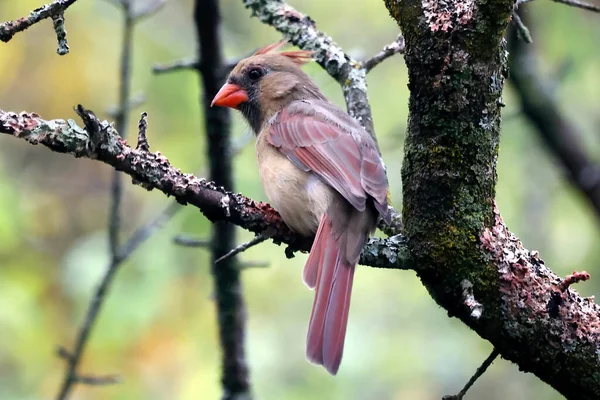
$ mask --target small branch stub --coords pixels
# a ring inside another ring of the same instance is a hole
[[[367,72],[368,72],[386,59],[396,54],[402,54],[405,49],[405,39],[400,33],[397,38],[394,42],[389,44],[384,47],[381,51],[371,58],[362,63],[363,65]]]
[[[15,34],[23,31],[35,24],[50,17],[53,21],[55,30],[59,44],[57,52],[60,55],[68,54],[69,50],[66,39],[66,31],[64,25],[64,11],[73,4],[77,0],[57,0],[53,2],[42,6],[30,12],[28,16],[0,24],[0,41],[5,42],[10,41]]]
[[[148,152],[150,148],[149,145],[146,134],[147,130],[147,112],[142,112],[138,127],[139,131],[138,132],[138,139],[137,143],[136,150]]]
[[[568,289],[570,285],[575,284],[579,282],[586,281],[590,279],[590,274],[585,271],[579,272],[574,271],[573,274],[567,276],[561,283],[558,288],[563,293]]]
[[[472,319],[478,320],[481,316],[483,312],[483,305],[476,300],[473,293],[473,285],[470,281],[465,279],[461,282],[461,286],[463,290],[463,295],[464,303],[470,311],[470,315]]]
[[[533,43],[533,39],[532,38],[529,30],[526,25],[525,25],[516,11],[512,11],[512,21],[515,25],[517,29],[518,35],[520,39],[529,44]]]
[[[180,60],[167,64],[159,65],[155,65],[152,70],[154,74],[159,74],[178,71],[185,70],[191,70],[198,69],[200,64],[197,59],[184,59]]]
[[[59,14],[52,16],[53,23],[55,31],[57,36],[58,42],[58,46],[57,53],[60,55],[65,55],[69,53],[69,48],[66,37],[65,21],[64,17],[64,13],[59,13]]]

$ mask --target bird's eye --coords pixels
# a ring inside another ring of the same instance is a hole
[[[262,68],[258,67],[253,67],[255,68],[251,68],[247,73],[247,75],[251,81],[256,81],[261,78],[264,74],[264,70]]]

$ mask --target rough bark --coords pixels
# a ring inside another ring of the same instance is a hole
[[[508,231],[494,207],[496,171],[500,126],[501,95],[507,71],[507,52],[503,37],[514,3],[506,0],[486,1],[446,2],[435,0],[386,0],[387,7],[402,29],[406,42],[405,58],[409,73],[410,111],[402,173],[404,196],[403,217],[411,264],[434,299],[452,315],[459,318],[497,348],[503,357],[518,364],[522,370],[532,372],[569,398],[590,399],[600,397],[600,362],[598,357],[600,324],[597,305],[568,289],[563,292],[558,289],[561,280],[545,267],[537,253],[525,250],[517,238]],[[464,288],[471,285],[475,299],[483,308],[480,316],[464,300]]]
[[[195,206],[212,222],[227,221],[257,234],[263,233],[268,235],[275,244],[287,244],[286,254],[291,258],[294,251],[309,251],[312,243],[312,238],[302,237],[289,229],[275,210],[266,203],[257,202],[242,195],[231,192],[222,187],[191,174],[185,174],[171,165],[168,159],[159,152],[154,153],[141,149],[134,149],[121,139],[111,123],[97,120],[93,114],[79,106],[77,112],[84,120],[85,128],[80,127],[72,120],[45,120],[35,113],[21,113],[7,112],[0,109],[0,134],[7,134],[24,140],[33,145],[40,144],[55,152],[70,154],[78,158],[83,157],[100,161],[130,176],[134,183],[142,186],[149,190],[156,189],[169,196],[173,196],[180,204],[190,204]],[[398,235],[388,239],[372,238],[365,247],[361,255],[361,264],[378,268],[408,269],[405,240]]]

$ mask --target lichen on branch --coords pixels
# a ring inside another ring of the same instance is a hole
[[[0,134],[11,135],[35,145],[41,144],[53,151],[101,161],[130,176],[134,182],[149,190],[156,188],[168,196],[173,196],[179,203],[195,205],[210,221],[226,221],[258,234],[268,231],[269,236],[276,244],[285,244],[289,247],[288,255],[295,251],[309,251],[313,238],[302,237],[287,227],[279,215],[270,205],[250,199],[240,194],[233,193],[206,180],[190,174],[185,174],[170,164],[169,160],[159,152],[145,151],[143,147],[135,149],[119,136],[113,125],[107,121],[98,120],[91,111],[78,106],[77,113],[83,119],[85,128],[80,127],[74,120],[45,120],[35,113],[17,113],[0,110]],[[372,238],[363,250],[360,262],[365,265],[380,268],[408,269],[405,241],[400,236],[386,239]]]

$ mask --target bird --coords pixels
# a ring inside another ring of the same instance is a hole
[[[336,375],[342,359],[355,269],[362,249],[376,228],[379,216],[389,225],[391,214],[388,204],[388,183],[385,166],[375,140],[355,119],[327,99],[314,82],[300,67],[312,60],[312,52],[304,50],[282,50],[287,43],[283,40],[262,48],[249,57],[238,62],[210,105],[228,107],[239,110],[256,136],[256,151],[258,168],[264,191],[270,203],[292,230],[303,236],[315,237],[303,272],[303,281],[311,289],[315,289],[315,296],[307,332],[306,357],[312,363],[324,366],[330,374]]]

